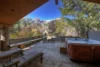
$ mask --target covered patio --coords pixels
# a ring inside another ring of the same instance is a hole
[[[46,42],[46,43],[42,41],[39,41],[41,42],[34,44],[36,45],[32,45],[26,48],[21,50],[18,47],[18,50],[14,52],[15,51],[11,51],[15,55],[10,56],[10,60],[8,61],[11,61],[11,63],[7,65],[2,66],[2,63],[0,63],[1,65],[1,67],[13,67],[14,64],[17,67],[24,67],[30,65],[30,67],[34,67],[31,63],[36,63],[37,65],[35,67],[96,67],[100,67],[100,65],[99,64],[91,63],[87,63],[75,62],[70,60],[68,54],[64,54],[60,53],[60,47],[66,47],[66,43],[64,42]],[[0,0],[0,6],[3,6],[1,7],[0,8],[0,37],[1,35],[0,40],[0,52],[3,54],[3,52],[6,53],[5,55],[4,53],[4,56],[6,56],[7,55],[7,58],[8,60],[11,53],[7,53],[9,54],[8,56],[7,54],[6,51],[7,51],[11,52],[9,50],[11,49],[13,49],[9,47],[9,27],[10,29],[12,25],[16,23],[16,21],[20,20],[23,17],[29,13],[42,5],[47,2],[49,1],[47,0],[7,0],[9,1]],[[20,56],[17,58],[23,62],[20,66],[17,64],[21,62],[14,60],[16,62],[12,63],[11,59],[15,58],[17,57],[15,56]],[[84,0],[87,1],[97,3],[99,4],[100,2],[99,0]],[[58,4],[58,0],[55,0],[56,4]],[[39,52],[40,53],[34,53],[34,50],[35,52]],[[43,64],[39,64],[36,62],[42,63]],[[29,63],[26,66],[25,64],[25,63]],[[33,61],[34,59],[38,62]],[[35,55],[34,57],[33,52]],[[16,49],[16,48],[12,48],[14,49]],[[0,61],[4,61],[2,60],[0,60]],[[14,56],[13,58],[11,57]],[[6,58],[4,57],[2,57],[4,58]],[[16,54],[17,52],[17,55]],[[22,56],[24,57],[21,57]],[[22,58],[19,58],[20,57]],[[5,62],[5,59],[4,60]]]

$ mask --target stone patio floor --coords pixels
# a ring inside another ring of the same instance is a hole
[[[100,67],[100,64],[96,64],[84,63],[80,63],[71,61],[68,57],[66,53],[66,55],[60,53],[60,47],[65,47],[65,44],[63,43],[58,42],[54,43],[49,43],[51,42],[47,43],[40,42],[36,44],[26,49],[25,48],[25,53],[35,51],[43,52],[44,53],[43,64],[42,63],[41,67]]]

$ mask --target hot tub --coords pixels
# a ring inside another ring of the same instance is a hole
[[[66,39],[67,45],[67,52],[69,56],[70,59],[80,61],[85,61],[92,62],[96,61],[100,62],[100,41],[93,40],[89,39],[77,38],[68,38]]]

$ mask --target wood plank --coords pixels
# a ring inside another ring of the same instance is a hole
[[[0,10],[0,24],[9,25],[15,24],[17,20],[18,21],[19,20],[26,15],[34,10],[42,5],[48,1],[49,0],[0,0],[0,7],[1,5]]]

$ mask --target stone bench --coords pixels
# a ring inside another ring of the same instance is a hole
[[[2,65],[4,66],[2,67],[14,67],[12,66],[21,67],[37,67],[39,63],[40,65],[42,62],[43,57],[43,53],[39,52],[31,52],[29,53],[28,53],[24,55],[13,60],[12,61],[11,59],[12,63]],[[40,67],[40,66],[39,65],[39,67]]]
[[[18,67],[19,61],[11,61],[8,63],[4,63],[2,67]]]
[[[43,55],[43,53],[39,52],[32,52],[30,53],[29,53],[21,57],[20,60],[19,67],[37,67],[39,63],[42,63]]]
[[[23,55],[23,53],[21,49],[17,48],[16,49],[12,49],[7,51],[0,52],[0,63],[4,63],[5,62],[10,61],[10,60],[22,55]]]

